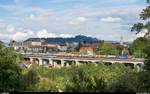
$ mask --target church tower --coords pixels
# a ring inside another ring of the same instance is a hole
[[[120,45],[123,45],[123,36],[120,36]]]

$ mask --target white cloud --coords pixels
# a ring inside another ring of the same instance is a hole
[[[6,31],[9,32],[14,32],[15,30],[15,28],[13,24],[9,24],[6,28]]]
[[[86,21],[86,18],[84,17],[78,17],[76,20],[80,22],[82,22]]]
[[[85,4],[85,7],[76,7],[69,9],[61,11],[52,11],[51,13],[50,9],[34,8],[21,8],[18,6],[17,8],[17,6],[13,8],[13,6],[7,7],[5,8],[9,8],[15,11],[12,13],[16,13],[17,11],[18,15],[16,16],[24,18],[21,22],[17,20],[19,24],[17,27],[16,23],[14,28],[18,30],[15,32],[19,32],[18,27],[28,28],[29,28],[34,31],[34,32],[43,29],[41,28],[45,28],[48,30],[43,30],[39,32],[34,36],[37,37],[57,37],[61,36],[68,37],[72,35],[84,34],[86,33],[92,36],[99,35],[99,39],[101,38],[112,40],[119,40],[119,36],[118,39],[113,36],[112,36],[115,32],[116,36],[120,32],[122,32],[121,30],[118,32],[116,29],[112,29],[116,27],[122,29],[120,25],[116,24],[111,25],[109,24],[104,24],[100,23],[99,18],[103,18],[101,19],[105,22],[116,22],[121,23],[137,21],[137,19],[139,16],[139,14],[144,7],[139,5],[135,6],[130,5],[125,6],[121,6],[101,8],[96,8],[92,7],[92,6],[87,8]],[[128,40],[130,36],[131,32],[126,30],[127,33],[128,31],[128,34],[125,39]],[[31,15],[27,16],[25,16],[29,13],[31,13]],[[107,35],[111,34],[112,37],[110,37]],[[33,21],[39,21],[38,23],[36,22],[36,23]],[[83,23],[86,22],[86,25],[81,23]],[[54,32],[48,32],[49,30]],[[71,24],[73,25],[69,25],[68,25],[68,23]],[[60,33],[60,32],[64,34],[60,34],[58,33]],[[3,6],[1,5],[0,5],[1,8]],[[33,14],[36,13],[37,15]],[[124,25],[123,23],[122,27]],[[74,25],[76,25],[78,26],[74,26]],[[20,30],[21,32],[23,31],[21,30]],[[24,15],[22,16],[19,15]],[[60,19],[58,20],[55,19]],[[69,35],[66,34],[68,33]]]
[[[0,40],[4,40],[5,39],[6,40],[10,40],[12,36],[13,35],[7,34],[0,33],[0,37],[1,39]],[[8,39],[6,39],[6,38],[7,38]]]
[[[14,34],[12,39],[15,40],[21,40],[26,38],[28,34],[26,33],[20,32],[18,32]]]
[[[60,34],[59,37],[65,38],[74,37],[73,35],[69,34]]]
[[[40,17],[37,17],[33,14],[32,13],[29,17],[30,20],[33,21],[39,21],[40,19]]]
[[[37,33],[37,35],[40,39],[41,38],[54,37],[58,37],[54,34],[50,33],[48,33],[46,29],[42,29],[41,31]]]
[[[79,17],[77,18],[76,18],[71,21],[69,21],[69,24],[77,24],[85,22],[87,19],[84,17]]]
[[[15,40],[24,40],[28,38],[33,37],[35,36],[33,31],[28,29],[24,29],[23,32],[16,32],[16,33],[12,35],[12,39]]]
[[[105,22],[119,22],[123,20],[121,18],[117,18],[107,17],[105,18],[101,18],[100,21]]]
[[[47,32],[47,30],[46,29],[42,29],[41,31],[37,33],[37,36],[40,38],[53,38],[60,37],[64,38],[73,37],[73,35],[69,34],[59,34],[59,35]]]

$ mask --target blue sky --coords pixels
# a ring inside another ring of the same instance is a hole
[[[133,32],[129,32],[133,24],[140,21],[139,16],[139,15],[143,8],[145,8],[147,4],[146,5],[146,0],[0,0],[0,40],[5,41],[3,42],[8,42],[11,40],[21,41],[31,37],[73,37],[80,34],[98,38],[98,39],[119,41],[121,34],[124,38],[124,41],[132,41],[143,34],[144,33],[139,33],[141,34],[137,35]]]

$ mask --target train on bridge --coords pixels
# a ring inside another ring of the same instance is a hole
[[[104,58],[117,59],[135,59],[131,56],[122,56],[108,55],[77,55],[73,54],[69,55],[63,55],[55,54],[51,54],[41,53],[43,54],[35,53],[37,54],[33,53],[35,54],[31,53],[33,54],[25,54],[23,55],[36,56],[44,56],[52,58],[61,57],[74,57],[79,58],[77,57],[82,58]]]

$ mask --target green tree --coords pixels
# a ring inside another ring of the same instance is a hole
[[[35,89],[35,91],[42,92],[58,92],[57,88],[50,83],[48,82],[40,81],[40,82],[36,84]]]
[[[150,41],[149,39],[150,31],[150,21],[147,19],[150,19],[150,5],[149,5],[145,8],[147,9],[143,9],[140,15],[140,19],[146,21],[143,23],[139,23],[139,22],[133,25],[133,28],[132,26],[131,31],[136,31],[137,33],[142,32],[143,29],[146,29],[147,31],[144,37],[148,39],[148,41],[149,41]],[[147,44],[144,50],[144,52],[145,52],[147,56],[145,58],[149,60],[145,61],[145,65],[146,71],[148,69],[149,71],[150,59],[149,61],[150,57],[150,51],[149,50],[150,46],[150,42],[147,43],[149,44]],[[148,5],[150,2],[150,0],[147,0]]]
[[[16,40],[10,40],[9,44],[8,44],[11,48],[12,46],[15,41]]]
[[[150,72],[145,71],[147,72],[145,72],[141,71],[143,72],[139,72],[138,75],[139,82],[138,85],[138,92],[150,92],[150,79],[149,81],[150,77],[150,75],[149,77]]]
[[[0,49],[0,66],[1,64],[0,69],[0,91],[3,92],[19,91],[20,91],[20,87],[22,87],[21,80],[22,75],[22,71],[20,67],[17,65],[16,61],[16,57],[14,55],[12,48],[3,48],[5,49]]]
[[[37,84],[38,84],[40,79],[38,74],[36,66],[32,66],[23,74],[22,78],[22,82],[23,86],[22,90],[25,91],[36,91],[36,87],[35,89],[36,85]]]
[[[145,50],[147,46],[145,45],[148,45],[149,41],[148,39],[142,37],[138,38],[135,40],[134,41],[131,45],[129,49],[130,49],[131,56],[132,55],[136,57],[146,57],[147,54],[144,52],[144,48]],[[139,46],[139,44],[140,44],[140,45]]]
[[[78,47],[76,49],[79,53],[81,46],[82,48],[82,43],[80,42],[79,41]]]
[[[5,47],[3,42],[1,40],[0,42],[0,49],[4,47]]]
[[[107,46],[102,46],[100,52],[101,54],[106,55],[116,55],[118,52],[116,48],[117,47]]]
[[[150,43],[148,43],[145,48],[144,51],[147,55],[145,58],[146,59],[144,63],[145,66],[144,67],[145,71],[144,71],[140,73],[139,74],[140,86],[139,84],[140,89],[139,90],[143,92],[149,91],[150,89],[150,84],[149,86],[150,82],[149,81],[150,77],[149,72],[150,74],[150,50],[149,52],[150,47]],[[146,29],[147,31],[144,37],[148,39],[150,42],[149,38],[150,32],[150,20],[149,22],[150,16],[150,5],[149,5],[145,8],[147,9],[143,9],[140,15],[140,19],[144,21],[143,23],[138,22],[136,25],[135,23],[131,29],[131,31],[136,31],[137,33],[142,32],[143,29]],[[147,0],[148,5],[150,2],[150,0]]]
[[[122,53],[122,51],[124,47],[122,46],[117,46],[116,48],[118,52],[118,55],[121,55]]]
[[[132,72],[128,73],[126,73],[122,75],[119,75],[113,83],[112,86],[112,91],[115,92],[137,92],[138,90],[138,85],[139,81],[136,73]]]
[[[99,41],[99,45],[96,51],[99,53],[97,54],[101,54],[100,51],[101,51],[103,46],[104,46],[104,40],[100,40],[102,41]]]
[[[90,65],[83,64],[83,65],[78,66],[80,67],[76,67],[72,68],[70,72],[71,72],[69,81],[67,84],[67,91],[70,92],[98,92],[96,91],[100,92],[103,92],[104,90],[105,84],[103,80],[104,79],[97,76],[99,75],[95,75],[97,74],[92,72],[90,68],[94,67],[96,65]]]

